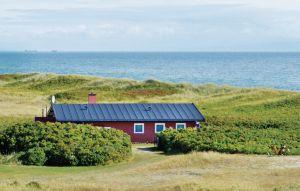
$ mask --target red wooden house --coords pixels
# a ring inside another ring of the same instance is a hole
[[[198,123],[205,120],[203,116],[193,103],[114,103],[110,104],[106,103],[96,104],[96,94],[89,94],[88,104],[52,104],[46,117],[36,117],[35,121],[40,121],[44,122],[48,121],[55,122],[66,122],[90,124],[106,128],[114,128],[122,130],[131,136],[132,142],[155,142],[155,134],[160,132],[168,128],[182,129],[188,127],[198,127],[201,125]]]

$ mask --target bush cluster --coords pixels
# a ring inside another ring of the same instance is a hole
[[[246,117],[236,116],[232,115],[234,116],[206,116],[206,120],[208,124],[215,126],[232,126],[244,128],[256,128],[260,129],[275,128],[292,128],[296,125],[294,121],[289,121],[286,119],[282,119],[278,120],[270,118],[266,119],[263,119],[255,117]]]
[[[130,137],[124,132],[114,129],[107,129],[101,128],[99,129],[89,125],[79,125],[68,123],[42,123],[27,122],[25,123],[11,124],[1,128],[0,137],[0,153],[5,154],[18,153],[19,157],[23,164],[32,165],[72,166],[80,166],[103,165],[112,162],[118,162],[125,159],[131,155],[131,144]]]
[[[166,130],[157,135],[158,137],[158,145],[159,149],[167,153],[180,152],[186,153],[192,151],[215,151],[229,153],[263,154],[272,153],[270,146],[273,145],[279,146],[284,143],[290,151],[286,154],[300,154],[300,135],[297,129],[287,128],[278,129],[272,128],[267,129],[247,128],[243,128],[223,126],[222,127],[214,126],[208,126],[200,129],[189,128],[177,131],[172,129]]]

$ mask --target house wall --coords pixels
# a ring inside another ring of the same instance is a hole
[[[134,131],[134,122],[96,122],[91,124],[95,126],[105,127],[109,127],[121,130],[125,132],[130,135],[131,139],[132,142],[147,143],[153,143],[155,140],[155,123],[157,122],[144,122],[144,133],[142,134],[135,134]],[[174,128],[175,130],[176,124],[177,122],[166,122],[165,124],[166,128]],[[193,122],[184,122],[186,123],[186,127],[195,127],[197,123]],[[179,122],[177,123],[181,123],[183,122]]]
[[[134,131],[134,123],[136,122],[93,122],[95,123],[91,123],[91,125],[102,127],[109,127],[121,130],[125,132],[129,135],[130,135],[131,139],[132,142],[145,143],[153,143],[155,140],[155,123],[164,123],[162,122],[144,122],[144,133],[142,134],[135,134]],[[37,117],[36,116],[35,121],[46,122],[55,122],[55,118],[41,117]],[[184,123],[182,122],[165,122],[165,127],[168,128],[176,128],[176,123]],[[184,122],[186,123],[186,127],[194,127],[196,126],[196,122]],[[142,123],[140,122],[139,122],[137,123]]]

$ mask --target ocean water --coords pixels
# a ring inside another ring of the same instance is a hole
[[[266,53],[262,52],[250,53],[228,53],[224,52],[212,53],[201,52],[169,53],[165,53],[155,52],[151,53],[135,52],[37,52],[0,52],[0,73],[30,73],[34,72],[45,73],[70,74],[92,75],[95,76],[121,78],[128,78],[138,80],[155,79],[170,82],[187,82],[195,84],[212,83],[223,85],[229,85],[243,87],[265,87],[270,88],[300,91],[300,53]]]

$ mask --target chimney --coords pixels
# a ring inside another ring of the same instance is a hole
[[[88,94],[88,104],[96,104],[96,94],[95,94],[92,92]]]

